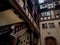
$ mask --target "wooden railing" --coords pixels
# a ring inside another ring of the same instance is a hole
[[[0,27],[0,35],[3,34],[8,33],[9,34],[13,32],[13,34],[15,34],[20,31],[24,29],[25,27],[26,29],[26,23],[24,22],[20,22],[18,23],[12,24],[1,26]]]
[[[35,27],[35,29],[36,27],[39,32],[39,29],[35,22],[33,18],[28,10],[28,9],[27,7],[25,11],[22,7],[22,9],[28,18]]]
[[[21,8],[28,18],[35,27],[35,29],[36,27],[38,31],[39,29],[34,20],[32,16],[27,7],[26,6],[24,10],[24,2],[21,0],[20,1],[19,3],[17,0],[16,1],[17,3]],[[21,7],[21,5],[22,5],[22,6]]]

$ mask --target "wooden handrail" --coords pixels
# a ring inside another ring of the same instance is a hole
[[[14,31],[14,33],[21,31],[22,29],[26,28],[26,23],[24,22],[21,22],[17,23],[7,25],[1,26],[0,27],[0,35],[3,34],[10,32],[9,33],[9,34],[13,32],[11,31]],[[12,27],[13,26],[15,27]],[[16,31],[16,29],[17,29],[17,30]]]

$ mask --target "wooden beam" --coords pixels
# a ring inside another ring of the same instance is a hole
[[[39,32],[38,31],[29,19],[26,15],[26,14],[22,8],[17,4],[15,0],[9,0],[9,1],[15,8],[19,14],[19,15],[23,17],[23,18],[27,23],[33,32],[35,32],[38,36],[39,34]]]

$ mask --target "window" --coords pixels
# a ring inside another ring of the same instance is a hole
[[[58,15],[58,18],[60,18],[60,15]]]
[[[41,10],[43,8],[41,4],[40,7]]]
[[[59,21],[59,25],[60,27],[60,23]]]
[[[49,28],[47,27],[47,23],[43,23],[45,24],[42,24],[42,28],[45,29]]]
[[[55,15],[60,15],[60,10],[55,10]]]
[[[47,15],[48,16],[50,16],[50,12],[48,10]]]
[[[57,1],[54,3],[57,5],[59,5],[59,2]]]
[[[50,16],[51,15],[50,11],[45,12],[41,13],[41,16]]]
[[[43,3],[45,1],[43,0],[39,0],[39,3]]]
[[[46,4],[41,5],[44,7],[42,8],[46,8],[47,7]]]
[[[49,28],[55,28],[55,27],[54,23],[49,23]]]
[[[43,16],[46,16],[46,12],[44,12],[40,14]]]
[[[40,4],[40,9],[48,8],[47,7],[47,5],[46,4],[42,4],[41,6]]]
[[[52,9],[54,7],[53,3],[51,3],[50,6]]]
[[[54,7],[53,3],[49,4],[48,3],[48,7],[49,9]]]

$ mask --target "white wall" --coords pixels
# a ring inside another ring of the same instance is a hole
[[[30,36],[29,33],[25,32],[24,34],[19,37],[20,43],[19,41],[19,45],[26,45],[30,45]],[[29,38],[29,39],[27,39],[27,35]],[[25,43],[24,41],[25,39]],[[22,44],[21,43],[22,40]],[[26,44],[26,43],[27,43],[28,44]]]
[[[60,45],[60,28],[58,22],[60,22],[60,20],[55,20],[51,21],[46,21],[40,22],[40,28],[41,40],[41,45],[45,45],[45,38],[51,36],[55,38],[56,38],[57,42],[57,45]],[[55,28],[53,29],[49,29],[49,27],[48,23],[54,23],[55,24]],[[48,27],[48,29],[42,29],[42,24],[45,24],[43,23],[47,23]],[[48,32],[52,33],[49,35]]]

